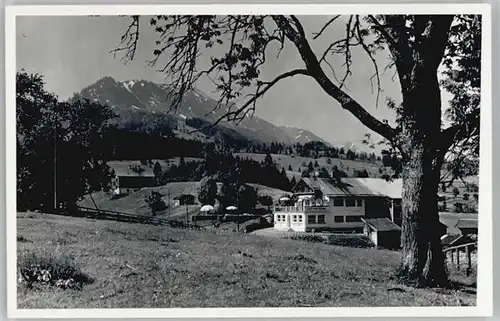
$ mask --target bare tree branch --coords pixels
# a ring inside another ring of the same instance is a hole
[[[442,143],[442,147],[440,148],[448,150],[454,142],[460,142],[474,135],[478,135],[480,126],[480,109],[478,108],[473,111],[464,117],[464,121],[463,121],[444,130],[441,133],[438,141]]]
[[[311,76],[308,70],[304,69],[296,69],[281,74],[275,78],[271,81],[264,82],[260,82],[256,89],[254,94],[250,94],[251,98],[248,100],[240,107],[237,110],[233,111],[228,110],[228,112],[221,116],[214,122],[204,128],[210,128],[215,126],[224,120],[230,121],[241,122],[246,116],[250,112],[255,110],[255,105],[258,99],[262,97],[269,90],[274,86],[280,81],[286,78],[292,77],[298,75]],[[252,106],[251,109],[247,107]]]
[[[117,53],[121,52],[125,52],[121,60],[125,64],[133,60],[135,55],[139,38],[139,16],[135,15],[136,16],[132,16],[132,20],[125,32],[121,38],[120,46],[110,51],[115,57]]]
[[[336,15],[325,24],[318,33],[315,33],[313,38],[314,40],[320,37],[322,34],[328,27],[331,24],[341,16],[342,15]]]
[[[326,76],[309,44],[305,38],[301,36],[300,32],[296,32],[291,26],[288,20],[282,16],[271,16],[275,22],[285,33],[288,39],[294,43],[302,58],[306,65],[308,71],[315,79],[325,92],[340,103],[342,107],[350,112],[367,127],[391,141],[395,139],[397,134],[396,130],[375,118],[369,113],[356,101],[337,86]]]
[[[356,21],[355,25],[357,37],[359,42],[367,55],[370,59],[373,65],[375,70],[374,74],[370,77],[370,83],[372,87],[372,93],[373,91],[373,85],[372,81],[374,77],[375,78],[377,83],[376,106],[377,108],[381,91],[381,84],[379,70],[378,66],[373,54],[368,47],[364,41],[360,27],[360,23],[359,16],[356,16]]]

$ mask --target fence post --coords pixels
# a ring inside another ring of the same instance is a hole
[[[471,253],[470,247],[468,244],[465,249],[467,258],[467,262],[468,266],[466,271],[466,275],[468,276],[470,275],[472,270]]]

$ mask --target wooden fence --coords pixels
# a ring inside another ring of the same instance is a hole
[[[471,255],[474,250],[477,249],[477,242],[473,242],[465,244],[444,248],[443,251],[446,259],[451,258],[451,264],[456,264],[456,268],[460,271],[461,267],[460,254],[461,251],[465,252],[466,256],[466,262],[467,266],[466,271],[467,277],[472,271],[472,262]]]
[[[172,220],[167,219],[158,217],[150,216],[144,216],[122,212],[108,210],[104,210],[86,207],[78,207],[77,212],[68,213],[64,213],[65,215],[83,217],[98,219],[120,221],[125,222],[146,224],[159,225],[164,225],[176,228],[180,228],[195,229],[199,230],[203,228],[193,224],[189,224],[184,222]]]

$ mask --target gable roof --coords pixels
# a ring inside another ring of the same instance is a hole
[[[300,186],[299,183],[302,182],[308,185],[312,190],[320,188],[326,196],[380,196],[394,198],[402,198],[402,180],[395,180],[390,182],[377,178],[342,178],[341,182],[337,182],[336,180],[329,178],[302,178],[296,186]]]
[[[364,185],[374,193],[380,194],[388,197],[394,199],[402,199],[402,192],[403,188],[402,179],[395,179],[388,181],[384,179],[378,178],[351,178],[348,180],[355,180]]]
[[[362,218],[362,221],[366,223],[368,225],[375,231],[401,231],[401,228],[393,222],[387,218]]]

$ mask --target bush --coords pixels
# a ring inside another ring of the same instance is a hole
[[[75,266],[73,258],[67,255],[57,256],[53,254],[49,254],[46,256],[41,256],[33,253],[18,257],[18,265],[19,281],[25,284],[29,288],[33,288],[35,284],[56,286],[62,289],[76,289],[80,290],[84,285],[92,283],[93,279],[83,273]]]
[[[144,200],[147,205],[150,209],[153,215],[157,214],[155,213],[162,210],[166,208],[166,204],[165,203],[162,199],[162,195],[158,192],[156,191],[152,191],[151,194],[145,196]]]
[[[317,235],[310,234],[304,233],[293,233],[295,234],[287,235],[284,238],[288,239],[305,241],[308,242],[321,243],[325,242],[325,238],[321,236]]]
[[[342,246],[352,247],[357,248],[366,248],[373,247],[373,244],[369,238],[365,236],[357,235],[353,235],[339,234],[337,235],[329,235],[327,238],[326,243],[333,245]]]

